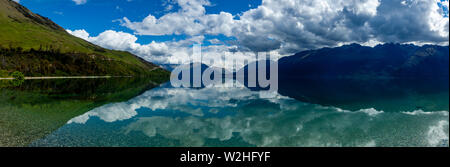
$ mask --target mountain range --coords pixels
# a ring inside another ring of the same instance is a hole
[[[449,75],[449,46],[428,45],[420,46],[409,44],[399,44],[387,43],[378,45],[374,47],[362,46],[358,44],[353,44],[332,48],[325,48],[300,52],[294,55],[281,58],[277,61],[278,65],[278,75],[281,82],[292,82],[298,79],[357,79],[361,80],[372,79],[431,79],[448,79]],[[247,65],[237,71],[244,71],[245,78],[248,79],[249,65]],[[271,63],[276,63],[273,61],[266,61],[267,67],[266,72],[268,72]],[[251,62],[250,64],[264,63],[264,60],[259,62]],[[209,66],[202,64],[202,66],[205,70]],[[256,74],[258,73],[256,68]]]
[[[34,13],[23,6],[11,0],[0,0],[0,76],[4,76],[18,70],[28,76],[56,76],[93,75],[106,75],[125,76],[148,75],[168,76],[169,72],[154,64],[146,61],[128,52],[106,49],[71,35],[66,30],[47,18]],[[449,46],[428,45],[418,46],[410,44],[402,44],[386,43],[374,47],[362,46],[358,44],[352,44],[339,47],[303,51],[291,56],[284,57],[278,60],[279,74],[280,81],[298,78],[345,78],[360,79],[383,78],[449,78]],[[169,70],[175,66],[169,65]],[[248,71],[248,66],[242,69]]]
[[[280,78],[288,79],[297,78],[345,78],[360,79],[383,78],[449,78],[449,46],[444,46],[430,45],[418,46],[410,44],[398,44],[388,43],[375,46],[375,47],[362,46],[358,44],[352,44],[334,48],[325,48],[300,52],[292,56],[284,57],[278,60],[279,66],[279,74]]]

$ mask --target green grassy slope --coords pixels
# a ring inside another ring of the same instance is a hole
[[[52,66],[56,63],[66,64],[75,66],[86,65],[93,65],[86,63],[94,61],[95,65],[102,66],[102,70],[108,72],[96,71],[89,73],[85,72],[73,74],[72,70],[67,67],[62,66],[55,69],[53,75],[113,75],[147,75],[147,73],[155,73],[153,69],[160,68],[151,63],[145,61],[128,52],[108,50],[71,35],[62,28],[50,20],[37,14],[33,13],[21,5],[11,0],[0,0],[0,48],[7,51],[0,53],[0,70],[11,72],[15,70],[23,70],[23,66],[34,68],[43,68],[38,64],[44,62],[32,60],[39,59],[49,61],[48,66]],[[48,58],[43,58],[42,54],[50,51],[63,56],[69,56],[88,57],[94,59],[80,62],[54,62],[55,60]],[[50,75],[37,70],[31,70],[27,71],[20,71],[29,75],[35,76]],[[28,53],[31,49],[38,51],[47,51],[36,54],[34,53]],[[9,49],[21,49],[21,52],[13,53]],[[95,57],[101,57],[101,60],[95,60]],[[27,57],[34,57],[31,60]],[[10,63],[5,61],[10,60]],[[40,57],[35,55],[41,55]]]

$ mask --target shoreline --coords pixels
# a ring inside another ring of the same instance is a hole
[[[46,79],[89,79],[106,78],[118,78],[122,77],[126,78],[130,78],[133,76],[54,76],[54,77],[49,76],[43,77],[26,77],[23,79],[28,80]],[[14,80],[14,78],[0,78],[0,80]]]

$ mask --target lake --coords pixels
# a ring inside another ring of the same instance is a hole
[[[174,88],[168,83],[157,85],[146,79],[124,78],[100,79],[27,80],[19,86],[2,86],[0,92],[0,146],[59,146],[128,146],[133,147],[228,146],[291,146],[308,147],[312,146],[351,147],[402,146],[449,146],[448,136],[449,130],[449,97],[448,80],[360,80],[298,80],[280,81],[279,91],[263,97],[261,92],[244,87],[235,87],[229,82],[201,88]]]

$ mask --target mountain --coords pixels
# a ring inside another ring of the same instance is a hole
[[[153,76],[155,75],[168,78],[169,72],[128,52],[105,49],[69,34],[61,27],[47,18],[34,13],[23,6],[11,0],[0,0],[0,77],[14,71],[19,71],[23,73],[27,76],[60,76],[101,75],[126,76]]]
[[[243,67],[238,70],[237,71],[234,75],[235,75],[235,78],[241,78],[237,80],[239,81],[238,82],[250,89],[254,91],[265,90],[269,89],[271,87],[260,87],[259,82],[260,78],[259,80],[260,73],[259,75],[259,70],[261,66],[265,65],[265,73],[266,73],[265,77],[266,79],[270,79],[270,71],[272,67],[275,63],[278,63],[276,61],[268,60],[260,60],[258,61],[250,62],[250,63]],[[254,85],[250,84],[249,81],[253,81]],[[279,75],[281,75],[280,72]]]
[[[198,88],[203,88],[207,86],[216,82],[222,82],[222,80],[226,77],[233,77],[233,73],[223,68],[213,66],[209,66],[205,64],[197,62],[193,62],[195,63],[184,64],[176,66],[177,67],[173,66],[172,72],[178,73],[177,76],[177,82],[182,83],[190,85],[185,87]],[[206,84],[202,82],[205,78],[202,78],[206,76],[207,78],[208,76],[211,81],[211,83]],[[189,72],[189,78],[183,78],[183,73],[185,72]],[[200,85],[194,86],[194,80],[201,81]],[[215,78],[216,72],[220,72],[219,71],[221,72],[220,78]],[[195,69],[200,69],[199,73],[194,72]],[[196,75],[199,74],[201,75]]]
[[[387,112],[394,111],[411,111],[420,109],[433,111],[448,110],[449,70],[449,46],[426,45],[422,46],[395,44],[390,43],[373,47],[369,47],[353,44],[340,47],[303,51],[292,56],[284,57],[278,60],[278,94],[305,102],[336,107],[346,110],[355,111],[366,108],[373,108]],[[244,72],[245,86],[252,90],[264,90],[268,88],[250,87],[247,85],[249,65],[256,66],[264,61],[251,63],[239,70]],[[266,73],[273,62],[266,60],[267,68]],[[426,104],[440,104],[431,106]],[[267,73],[266,78],[270,78]]]
[[[449,46],[426,45],[422,46],[395,44],[390,43],[371,47],[362,46],[357,44],[346,45],[341,47],[304,51],[291,56],[279,59],[279,72],[280,78],[348,78],[359,79],[382,78],[449,78]]]
[[[173,69],[174,69],[178,66],[180,65],[178,64],[160,64],[161,67],[169,71],[173,71]]]

